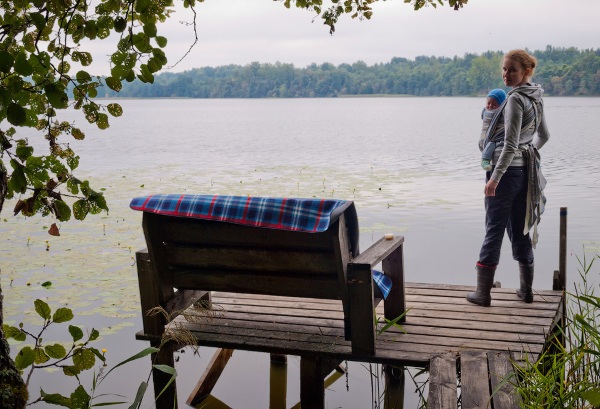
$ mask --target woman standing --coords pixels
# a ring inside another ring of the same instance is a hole
[[[493,285],[495,270],[499,261],[502,242],[505,229],[511,241],[513,257],[519,263],[520,287],[516,294],[525,302],[530,304],[533,300],[532,286],[534,271],[534,249],[538,231],[534,230],[534,242],[530,239],[529,230],[532,225],[536,227],[543,208],[543,196],[541,192],[545,183],[541,174],[536,174],[539,167],[537,151],[548,141],[549,135],[544,115],[542,98],[543,90],[538,84],[530,83],[537,64],[537,59],[523,50],[512,50],[504,56],[502,68],[504,85],[512,88],[504,104],[499,110],[503,116],[505,131],[504,142],[498,144],[494,153],[492,170],[486,173],[485,198],[485,237],[480,252],[479,260],[476,264],[477,276],[477,291],[467,294],[467,301],[483,306],[489,306],[491,302],[490,292]]]

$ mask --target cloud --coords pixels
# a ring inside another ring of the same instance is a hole
[[[490,50],[507,51],[514,48],[545,49],[547,45],[558,47],[597,48],[600,35],[600,27],[595,20],[600,11],[600,3],[595,0],[501,0],[471,1],[458,12],[447,6],[429,7],[416,11],[402,1],[380,1],[374,4],[372,20],[359,21],[345,16],[338,24],[332,37],[319,18],[309,11],[295,8],[286,9],[282,2],[265,0],[209,0],[196,6],[198,42],[187,57],[171,71],[177,72],[198,67],[234,64],[244,65],[256,61],[263,63],[292,63],[299,67],[327,62],[335,64],[352,63],[360,60],[370,64],[389,62],[394,57],[414,58],[421,55],[462,56],[467,53],[480,53]],[[178,8],[171,19],[159,27],[160,33],[170,39],[166,51],[170,63],[174,63],[182,57],[194,41],[193,27],[185,24],[193,21],[193,15],[189,10]],[[94,44],[97,64],[110,50],[109,46],[99,47]],[[108,71],[108,64],[103,64],[102,71]]]

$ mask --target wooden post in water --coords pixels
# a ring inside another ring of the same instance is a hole
[[[566,291],[566,267],[567,239],[567,207],[560,207],[560,245],[559,252],[560,250],[559,261],[559,270],[560,284],[563,291]]]

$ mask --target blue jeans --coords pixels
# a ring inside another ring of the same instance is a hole
[[[485,266],[494,267],[498,265],[500,257],[501,247],[505,229],[512,244],[513,258],[522,264],[532,265],[534,261],[533,250],[529,233],[523,235],[526,211],[527,185],[527,167],[522,167],[509,167],[501,179],[496,190],[496,196],[485,197],[486,216],[485,221],[485,237],[480,251],[479,262]],[[486,173],[486,182],[491,176],[492,170]]]

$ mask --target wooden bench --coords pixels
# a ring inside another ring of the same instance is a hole
[[[392,287],[384,303],[385,319],[393,320],[405,313],[403,258],[403,237],[382,238],[362,253],[358,251],[358,225],[354,203],[348,202],[341,212],[333,217],[329,226],[325,231],[315,233],[264,228],[219,221],[143,212],[143,229],[148,249],[136,252],[143,323],[143,337],[160,339],[168,322],[163,315],[147,315],[148,311],[156,307],[165,309],[172,320],[177,314],[202,299],[210,306],[210,291],[259,294],[278,296],[340,300],[343,306],[345,338],[351,342],[352,353],[362,357],[374,355],[376,334],[375,309],[382,296],[372,279],[372,269],[380,263],[384,274],[392,280]]]

